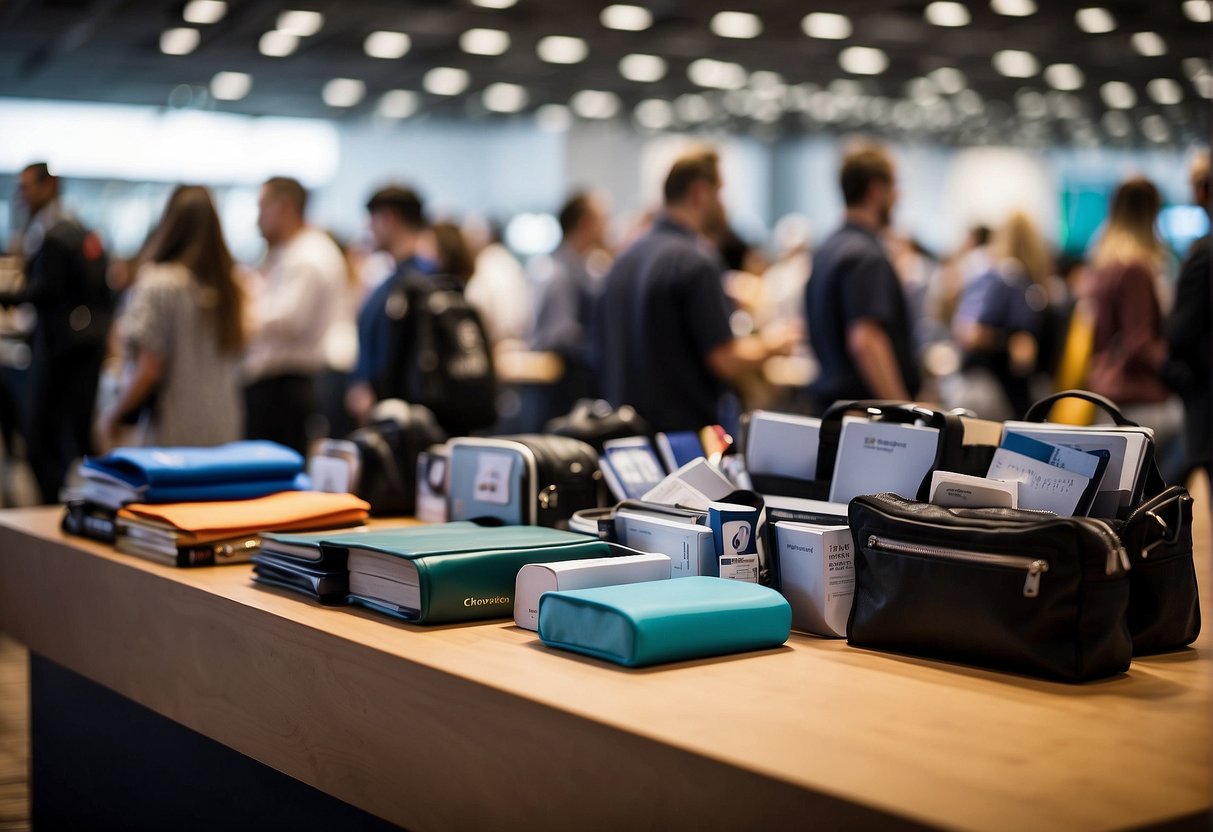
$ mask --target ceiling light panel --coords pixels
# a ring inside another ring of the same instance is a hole
[[[1164,40],[1157,32],[1138,32],[1131,37],[1131,45],[1137,53],[1145,57],[1157,57],[1167,54],[1167,48]]]
[[[465,91],[469,83],[469,75],[467,71],[460,68],[448,67],[434,67],[425,73],[421,84],[425,90],[435,95],[452,96],[458,95]]]
[[[1075,15],[1075,21],[1078,27],[1083,31],[1090,34],[1101,34],[1113,31],[1116,27],[1116,22],[1114,17],[1108,9],[1100,7],[1086,7],[1078,10]]]
[[[1112,109],[1129,109],[1137,104],[1137,94],[1133,87],[1127,83],[1118,81],[1104,83],[1100,88],[1100,95],[1105,105]]]
[[[252,82],[252,77],[246,73],[223,71],[215,74],[212,78],[209,86],[212,97],[218,100],[231,101],[239,100],[247,96],[251,90]]]
[[[888,56],[881,50],[876,48],[855,46],[844,49],[839,56],[839,63],[842,69],[852,74],[875,75],[883,73],[888,67]]]
[[[498,82],[487,86],[482,94],[482,100],[487,110],[499,113],[515,113],[524,109],[529,102],[529,94],[525,88],[517,84]]]
[[[1084,83],[1084,75],[1076,65],[1068,63],[1059,63],[1046,67],[1043,76],[1046,83],[1055,90],[1070,91],[1080,89]]]
[[[300,10],[288,10],[281,13],[277,19],[277,29],[281,30],[302,38],[311,36],[320,31],[324,22],[324,15],[316,11]]]
[[[572,114],[567,106],[560,104],[547,104],[538,108],[536,115],[537,126],[541,131],[549,133],[558,133],[567,131],[572,126]]]
[[[577,37],[563,36],[548,36],[541,39],[537,45],[537,55],[545,62],[560,64],[575,64],[584,60],[588,55],[588,46],[585,40]]]
[[[299,43],[299,37],[289,32],[281,30],[272,30],[262,35],[259,40],[258,47],[260,53],[269,57],[286,57],[296,51]]]
[[[1213,18],[1213,5],[1207,0],[1185,0],[1182,5],[1183,12],[1189,20],[1199,23],[1209,23]]]
[[[651,27],[653,20],[651,12],[647,9],[639,6],[615,4],[605,7],[600,14],[600,23],[607,28],[625,31],[642,31]]]
[[[714,113],[711,103],[702,95],[692,93],[679,96],[673,103],[674,110],[681,120],[691,124],[702,123],[711,119]]]
[[[703,58],[693,61],[688,67],[687,74],[692,83],[702,87],[730,90],[743,88],[747,82],[747,74],[745,68],[738,64],[707,58]]]
[[[651,83],[661,80],[667,74],[667,65],[665,60],[659,56],[644,54],[628,54],[621,59],[618,66],[620,74],[628,80],[640,83]]]
[[[469,54],[488,56],[495,56],[503,54],[509,49],[511,41],[507,32],[497,29],[475,28],[465,31],[460,37],[460,49]]]
[[[364,51],[369,57],[388,60],[399,59],[409,52],[411,45],[411,38],[403,32],[389,31],[376,31],[368,35],[364,42]]]
[[[1157,78],[1150,81],[1146,87],[1147,95],[1158,104],[1166,106],[1179,104],[1183,99],[1183,91],[1179,83],[1173,79],[1167,78]]]
[[[710,22],[710,29],[716,36],[738,39],[752,39],[761,34],[763,29],[761,20],[757,15],[747,12],[723,11],[714,15]]]
[[[418,94],[410,90],[397,89],[388,91],[381,96],[376,110],[381,117],[392,119],[404,119],[414,114],[417,110],[420,102]]]
[[[807,36],[819,39],[836,40],[844,40],[852,35],[853,27],[849,18],[842,14],[819,12],[807,14],[802,20],[802,30]]]
[[[322,91],[322,98],[328,106],[336,108],[345,108],[352,107],[360,103],[365,96],[366,90],[364,82],[358,79],[342,78],[335,78],[325,84]]]
[[[967,80],[963,72],[953,67],[942,67],[930,72],[927,76],[939,91],[948,95],[955,95],[965,88],[967,84]]]
[[[633,114],[636,123],[642,127],[653,130],[662,130],[671,127],[674,121],[673,109],[669,102],[659,99],[649,99],[640,102],[636,107]]]
[[[613,117],[618,113],[620,106],[620,100],[613,92],[597,90],[584,90],[575,94],[570,101],[572,111],[583,118],[590,119],[608,119]]]
[[[167,55],[181,56],[190,54],[196,49],[200,41],[200,33],[196,29],[185,27],[167,29],[161,35],[159,43],[161,52]]]
[[[1036,13],[1037,9],[1036,3],[1032,0],[991,0],[990,7],[995,13],[1006,16],[1025,17]]]
[[[968,25],[971,21],[970,11],[962,3],[946,0],[938,0],[928,4],[924,11],[924,17],[931,24],[943,27],[960,27]]]
[[[1143,135],[1149,140],[1156,143],[1163,143],[1167,141],[1171,138],[1171,130],[1170,126],[1164,118],[1157,114],[1152,114],[1143,119],[1140,126]]]
[[[227,11],[227,4],[222,0],[191,0],[186,5],[183,11],[183,18],[186,22],[201,25],[208,25],[220,21],[225,15]]]
[[[1002,50],[994,54],[992,62],[996,70],[1001,74],[1007,77],[1018,78],[1026,78],[1035,76],[1039,71],[1039,65],[1037,59],[1029,52],[1018,50]]]
[[[1125,113],[1113,110],[1105,113],[1101,120],[1101,123],[1105,131],[1114,138],[1125,138],[1131,133],[1131,121]]]
[[[482,8],[498,10],[508,9],[516,5],[517,0],[472,0],[473,4]]]

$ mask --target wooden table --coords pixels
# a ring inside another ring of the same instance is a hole
[[[0,626],[48,660],[311,787],[408,829],[856,828],[922,824],[955,829],[1058,830],[1130,828],[1184,819],[1196,829],[1210,805],[1210,657],[1208,629],[1194,649],[1138,661],[1121,677],[1080,687],[866,651],[797,634],[781,650],[632,671],[545,649],[533,634],[506,622],[431,628],[404,625],[345,608],[327,608],[252,585],[245,565],[191,570],[162,567],[59,533],[56,509],[0,511]],[[1210,612],[1208,552],[1199,552],[1206,614]]]

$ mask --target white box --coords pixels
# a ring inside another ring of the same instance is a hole
[[[638,553],[633,555],[541,564],[528,564],[519,571],[516,579],[514,621],[520,628],[537,631],[539,598],[545,592],[608,586],[671,579],[671,562],[669,557],[655,553]]]
[[[775,524],[775,532],[782,592],[792,608],[792,626],[799,630],[828,637],[844,637],[855,590],[855,577],[851,533],[847,526],[830,526],[782,521]]]
[[[697,525],[689,521],[662,517],[621,508],[616,515],[616,535],[621,544],[639,551],[662,553],[672,560],[672,578],[696,576],[719,577],[719,565],[712,530],[706,526]]]

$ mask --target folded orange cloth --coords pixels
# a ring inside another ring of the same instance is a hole
[[[118,516],[120,520],[177,531],[180,540],[195,540],[220,539],[271,531],[285,531],[339,527],[361,523],[367,518],[369,511],[368,503],[351,494],[304,491],[288,491],[248,500],[162,504],[131,504],[120,510]]]

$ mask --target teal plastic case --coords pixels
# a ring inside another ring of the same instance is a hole
[[[628,667],[636,667],[782,646],[790,635],[791,607],[777,591],[755,584],[710,577],[690,577],[674,580],[544,593],[539,601],[538,634],[545,645],[584,654]]]

